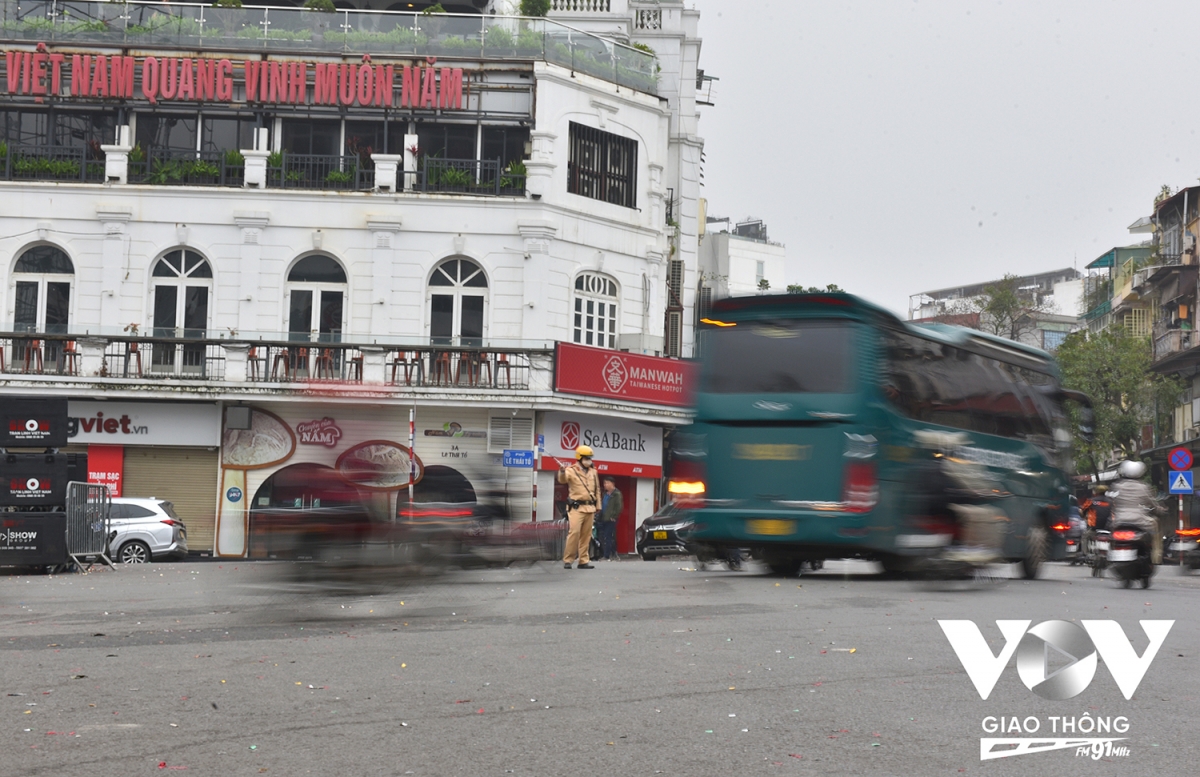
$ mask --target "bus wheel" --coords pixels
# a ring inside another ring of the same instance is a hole
[[[893,579],[897,579],[905,577],[912,571],[913,565],[910,559],[896,555],[885,555],[880,557],[879,561],[883,568],[885,576]]]
[[[801,567],[802,561],[798,559],[793,559],[789,558],[785,559],[778,558],[767,561],[767,565],[773,574],[788,577],[795,577],[799,575]]]
[[[1047,554],[1048,538],[1044,527],[1037,526],[1030,529],[1025,557],[1021,561],[1023,577],[1030,580],[1037,578]]]

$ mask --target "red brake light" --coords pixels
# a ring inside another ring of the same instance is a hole
[[[159,522],[169,526],[183,526],[184,524],[180,521],[172,519],[164,519]]]
[[[1061,532],[1065,532],[1070,529],[1070,525],[1063,523],[1053,524],[1052,529],[1055,531]]]
[[[878,491],[875,464],[868,462],[852,462],[846,466],[843,499],[845,512],[858,513],[866,513],[873,509],[878,501]]]
[[[1133,540],[1137,537],[1137,532],[1124,530],[1125,531],[1116,531],[1112,533],[1112,539],[1116,540],[1129,541]]]
[[[472,515],[471,509],[411,509],[409,510],[400,510],[399,515],[403,518],[414,518],[435,517],[439,518],[460,517],[467,517]]]
[[[671,473],[667,485],[668,492],[676,503],[699,503],[704,501],[707,492],[706,479],[706,468],[703,461],[692,459],[683,459],[672,462]]]

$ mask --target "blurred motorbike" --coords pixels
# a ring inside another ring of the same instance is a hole
[[[1111,532],[1107,530],[1097,530],[1094,534],[1094,538],[1092,542],[1092,548],[1089,553],[1089,560],[1092,570],[1092,577],[1103,577],[1108,564],[1108,555],[1111,543]]]
[[[1200,529],[1189,528],[1175,530],[1174,539],[1168,547],[1168,553],[1179,559],[1181,574],[1187,574],[1200,568]]]
[[[997,503],[1011,495],[986,467],[956,455],[956,451],[964,442],[958,434],[926,433],[917,437],[931,452],[923,467],[916,494],[917,515],[913,518],[919,527],[942,539],[942,544],[914,562],[913,571],[923,578],[933,580],[975,579],[987,567],[1003,560],[1002,550],[1007,516]]]
[[[1151,578],[1154,573],[1154,566],[1151,561],[1151,536],[1144,527],[1128,523],[1118,523],[1113,527],[1108,555],[1108,565],[1116,579],[1120,581],[1123,588],[1130,588],[1135,580],[1140,582],[1143,588],[1149,588]]]

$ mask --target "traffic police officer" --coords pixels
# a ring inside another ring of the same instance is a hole
[[[600,487],[599,478],[592,461],[593,451],[589,446],[581,445],[575,449],[577,462],[570,466],[560,462],[560,470],[557,474],[557,482],[568,485],[568,508],[569,530],[564,552],[564,569],[570,569],[573,562],[578,558],[578,569],[594,569],[589,562],[589,546],[592,536],[593,521],[600,499]]]

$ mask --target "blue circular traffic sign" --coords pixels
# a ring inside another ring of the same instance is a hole
[[[1187,470],[1191,468],[1193,463],[1193,457],[1190,451],[1184,448],[1180,447],[1172,450],[1169,454],[1168,458],[1169,464],[1172,470]]]

